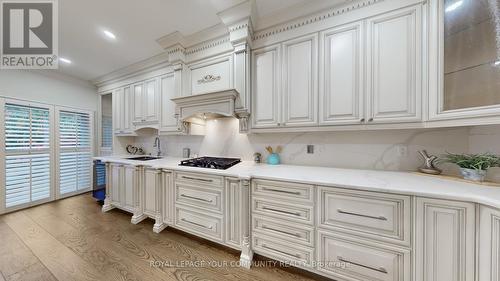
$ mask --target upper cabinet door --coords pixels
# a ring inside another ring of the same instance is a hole
[[[120,133],[123,129],[122,125],[123,113],[122,101],[123,99],[123,89],[116,89],[112,94],[112,117],[113,129],[115,133]]]
[[[305,126],[317,124],[317,98],[318,94],[317,89],[317,63],[318,59],[317,52],[317,34],[312,35],[288,41],[283,44],[283,126]]]
[[[134,109],[134,117],[133,121],[136,122],[142,122],[146,120],[144,120],[143,107],[144,109],[143,102],[144,101],[143,94],[143,83],[139,83],[132,86],[133,95]]]
[[[422,50],[421,5],[384,14],[368,20],[367,57],[367,91],[369,122],[378,123],[421,121],[422,93]]]
[[[280,46],[278,45],[272,46],[256,50],[252,53],[253,75],[253,95],[252,101],[253,103],[252,112],[253,128],[266,128],[279,126],[280,120],[280,84],[281,80],[280,67]]]
[[[123,99],[122,106],[122,112],[123,110],[122,119],[122,127],[125,132],[132,132],[133,130],[131,117],[131,88],[132,87],[128,86],[124,88],[123,87],[122,101]]]
[[[358,124],[364,121],[363,76],[363,34],[362,23],[357,23],[349,25],[335,28],[320,33],[320,98],[319,107],[320,125]]]
[[[176,97],[175,88],[175,76],[173,72],[164,76],[160,77],[160,84],[161,114],[160,131],[177,131],[179,130],[176,114],[176,104],[170,99]]]
[[[143,102],[144,118],[145,121],[158,121],[159,95],[157,88],[157,78],[146,81],[144,84],[144,92],[143,96],[144,98]]]

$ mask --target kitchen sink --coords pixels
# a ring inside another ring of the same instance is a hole
[[[145,161],[160,159],[162,158],[160,157],[147,156],[143,156],[141,157],[137,157],[125,158],[128,160]]]

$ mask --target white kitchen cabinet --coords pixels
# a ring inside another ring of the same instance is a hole
[[[253,128],[267,128],[305,126],[312,126],[317,124],[318,93],[317,88],[317,36],[315,34],[287,41],[282,44],[267,47],[253,51],[253,109],[252,113],[253,119]]]
[[[416,281],[475,281],[475,205],[471,203],[442,200],[422,198],[417,198],[416,253]]]
[[[135,193],[137,185],[137,174],[135,166],[124,166],[122,171],[124,176],[122,177],[123,181],[120,188],[121,192],[120,196],[121,200],[121,204],[124,209],[130,212],[134,212],[136,206]]]
[[[411,281],[411,251],[407,249],[390,246],[371,242],[366,240],[358,239],[354,236],[335,232],[327,232],[320,230],[318,234],[318,260],[329,262],[333,264],[319,264],[318,270],[327,274],[335,280],[378,281]],[[334,263],[343,263],[348,264],[344,267],[338,266]]]
[[[366,80],[367,98],[367,117],[368,123],[393,123],[422,121],[422,44],[422,6],[415,6],[383,14],[367,20],[367,76]]]
[[[136,208],[136,190],[138,186],[138,175],[137,170],[135,166],[122,165],[118,164],[111,164],[109,173],[111,179],[110,183],[111,185],[109,194],[111,198],[111,205],[113,206],[131,213],[134,213]]]
[[[280,45],[275,45],[256,50],[252,53],[253,75],[253,91],[252,120],[254,128],[270,128],[279,126],[281,111],[281,74]]]
[[[242,200],[244,198],[242,194],[243,192],[240,186],[240,180],[236,178],[227,178],[225,182],[225,212],[224,216],[225,222],[225,243],[230,245],[235,248],[240,249],[242,244],[242,227],[243,229],[242,221],[243,211],[241,207],[243,204]]]
[[[159,121],[160,99],[160,94],[158,88],[158,78],[154,78],[143,82],[132,85],[133,94],[134,108],[134,115],[133,123],[138,127],[144,127],[150,125],[156,125]]]
[[[318,57],[317,40],[317,35],[313,34],[285,42],[282,46],[283,54],[283,64],[282,69],[283,77],[282,84],[283,94],[282,98],[283,112],[281,126],[309,126],[317,124],[318,93],[317,68]]]
[[[319,111],[320,125],[335,125],[358,124],[365,122],[364,91],[364,62],[363,58],[364,46],[364,30],[362,22],[355,23],[330,29],[320,33],[320,94]]]
[[[124,136],[133,134],[133,127],[130,114],[131,110],[131,90],[129,86],[120,88],[113,91],[112,96],[113,129],[115,135],[122,135]]]
[[[144,174],[144,178],[142,200],[142,205],[143,213],[149,217],[155,219],[157,219],[160,214],[159,212],[160,210],[160,193],[159,191],[161,187],[160,182],[161,171],[154,169],[145,169]]]
[[[176,97],[175,86],[175,73],[170,73],[159,78],[160,88],[160,101],[161,105],[160,124],[160,131],[165,133],[172,132],[176,132],[180,131],[178,116],[176,113],[176,105],[171,99]]]
[[[479,281],[500,281],[500,210],[481,206],[479,220],[480,218],[479,243]]]
[[[112,164],[110,165],[111,175],[111,182],[110,180],[111,186],[110,191],[111,203],[112,205],[121,207],[121,204],[120,187],[123,182],[122,177],[123,171],[122,167],[124,166],[122,165],[116,164]]]
[[[135,123],[139,123],[145,121],[144,119],[143,108],[143,82],[132,85],[133,101],[134,105],[133,116],[133,122]]]
[[[163,223],[167,225],[172,225],[174,220],[174,214],[175,210],[174,205],[175,200],[174,197],[174,192],[173,179],[172,172],[168,171],[164,171],[162,174],[162,191],[161,189],[162,197],[162,215]]]

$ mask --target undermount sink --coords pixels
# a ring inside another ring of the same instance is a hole
[[[137,157],[125,158],[128,160],[145,161],[160,159],[161,159],[161,157],[145,156],[140,156],[142,157]]]

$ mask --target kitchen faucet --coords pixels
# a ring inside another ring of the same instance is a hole
[[[154,148],[157,148],[157,157],[160,157],[162,153],[161,150],[161,146],[160,137],[158,136],[156,136],[154,143]]]

